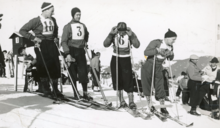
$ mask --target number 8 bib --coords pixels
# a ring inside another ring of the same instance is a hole
[[[84,39],[85,31],[84,30],[84,26],[83,25],[79,23],[74,23],[76,24],[71,24],[72,34],[72,38],[73,40],[77,40]]]

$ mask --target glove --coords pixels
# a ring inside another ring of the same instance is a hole
[[[85,42],[85,48],[88,49],[89,49],[88,46],[87,42],[86,44]]]
[[[35,45],[35,47],[40,47],[40,43],[43,41],[39,38],[35,37],[33,41],[34,41]]]
[[[166,57],[166,50],[168,49],[158,48],[157,47],[158,55],[159,53],[162,57]]]
[[[59,44],[59,38],[54,38],[54,42],[57,44]]]
[[[165,56],[167,57],[173,55],[173,52],[169,50],[165,50]]]
[[[113,27],[110,33],[110,34],[114,35],[117,34],[118,30],[117,31],[117,26],[116,26],[114,27]]]
[[[132,30],[128,27],[127,26],[127,31],[126,32],[129,37],[132,36]]]
[[[75,62],[75,59],[69,54],[68,54],[65,60],[66,60],[68,68],[70,66],[71,62]]]

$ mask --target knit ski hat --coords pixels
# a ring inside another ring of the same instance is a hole
[[[79,8],[76,7],[72,9],[71,12],[72,17],[74,18],[74,17],[77,12],[81,12]]]
[[[169,29],[168,28],[168,32],[165,33],[165,38],[173,37],[177,37],[177,34]]]
[[[218,59],[215,57],[209,62],[212,63],[219,63]]]
[[[54,6],[50,3],[44,2],[41,7],[42,12],[45,10],[50,8]]]
[[[190,56],[190,59],[194,59],[198,60],[200,58],[196,55],[194,54]]]
[[[187,75],[186,72],[182,71],[181,74],[182,75]]]
[[[118,31],[126,31],[127,30],[127,26],[125,22],[119,22],[117,26]]]

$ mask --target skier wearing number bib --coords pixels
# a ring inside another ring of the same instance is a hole
[[[87,72],[87,63],[84,49],[87,45],[89,34],[89,33],[85,25],[86,24],[81,23],[80,20],[81,16],[81,12],[79,8],[73,8],[71,11],[72,19],[66,26],[65,24],[63,31],[61,44],[63,48],[67,63],[68,64],[71,77],[73,80],[75,86],[77,89],[76,81],[78,81],[82,84],[83,92],[83,98],[87,100],[92,100],[93,98],[88,95],[87,90],[87,83],[89,82]],[[78,97],[76,93],[80,94],[78,92],[74,92],[75,99],[76,98]]]
[[[141,78],[142,86],[144,94],[146,97],[149,110],[146,111],[150,112],[149,111],[151,107],[151,85],[152,79],[153,65],[155,65],[154,81],[155,95],[159,100],[161,105],[164,105],[166,94],[164,88],[164,83],[163,72],[162,74],[163,67],[162,65],[165,60],[165,59],[169,58],[171,61],[174,57],[174,54],[172,50],[173,48],[173,44],[175,41],[177,37],[176,33],[172,31],[169,29],[166,33],[164,39],[164,43],[162,40],[158,39],[151,41],[144,51],[144,55],[147,56],[148,56],[147,59],[141,69]],[[161,112],[165,115],[167,115],[169,114],[166,108],[161,108]],[[157,56],[155,57],[156,59],[154,64],[154,56]]]
[[[43,2],[42,7],[41,6],[42,13],[41,15],[37,17],[32,19],[27,23],[20,29],[19,33],[26,38],[35,42],[35,46],[39,47],[43,56],[50,75],[53,82],[54,91],[59,95],[57,96],[62,96],[62,95],[58,89],[58,79],[61,75],[60,67],[59,56],[58,50],[55,43],[58,43],[58,27],[55,18],[51,16],[54,14],[54,6],[50,3]],[[49,82],[49,78],[44,65],[40,52],[38,48],[35,48],[36,57],[37,61],[37,68],[39,75],[41,83],[42,81],[44,95],[49,96],[53,95],[52,94],[50,88]],[[28,32],[32,30],[34,32],[34,36],[32,34]]]
[[[113,54],[110,65],[111,69],[112,77],[113,89],[117,91],[116,85],[118,81],[118,94],[120,103],[120,107],[128,107],[128,106],[124,99],[123,94],[123,89],[128,95],[129,101],[129,105],[130,109],[136,109],[136,105],[134,102],[133,90],[134,90],[133,84],[132,73],[130,50],[132,44],[135,48],[139,48],[140,44],[140,43],[136,36],[134,32],[133,33],[129,27],[128,29],[126,23],[122,22],[121,22],[115,27],[113,27],[111,31],[107,37],[104,42],[104,47],[109,47],[112,43],[113,45]],[[118,68],[116,68],[116,63],[118,66]],[[118,69],[117,71],[115,70]]]

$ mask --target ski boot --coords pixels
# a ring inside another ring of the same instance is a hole
[[[153,116],[153,114],[151,110],[151,107],[150,96],[146,96],[147,108],[144,108],[143,107],[142,112],[150,116]]]
[[[83,92],[83,99],[87,100],[88,101],[93,100],[93,99],[90,95],[89,93],[85,92]]]
[[[160,110],[163,115],[167,117],[168,115],[169,117],[169,113],[166,108],[161,108]]]
[[[211,114],[211,118],[213,118],[219,120],[220,119],[219,116],[219,112],[218,111],[215,111],[211,112],[210,116]]]
[[[136,110],[137,108],[136,104],[134,102],[130,102],[129,104],[129,108],[132,110]]]
[[[168,116],[169,114],[169,113],[166,108],[161,108],[160,110],[161,112],[164,116]],[[160,103],[160,105],[162,105],[163,106],[165,102],[165,99],[159,99]]]
[[[136,110],[137,108],[136,104],[134,102],[134,97],[133,93],[128,93],[129,103],[129,108],[132,110]]]
[[[128,106],[126,102],[125,101],[121,101],[123,102],[120,102],[120,107],[118,108],[127,108]]]

